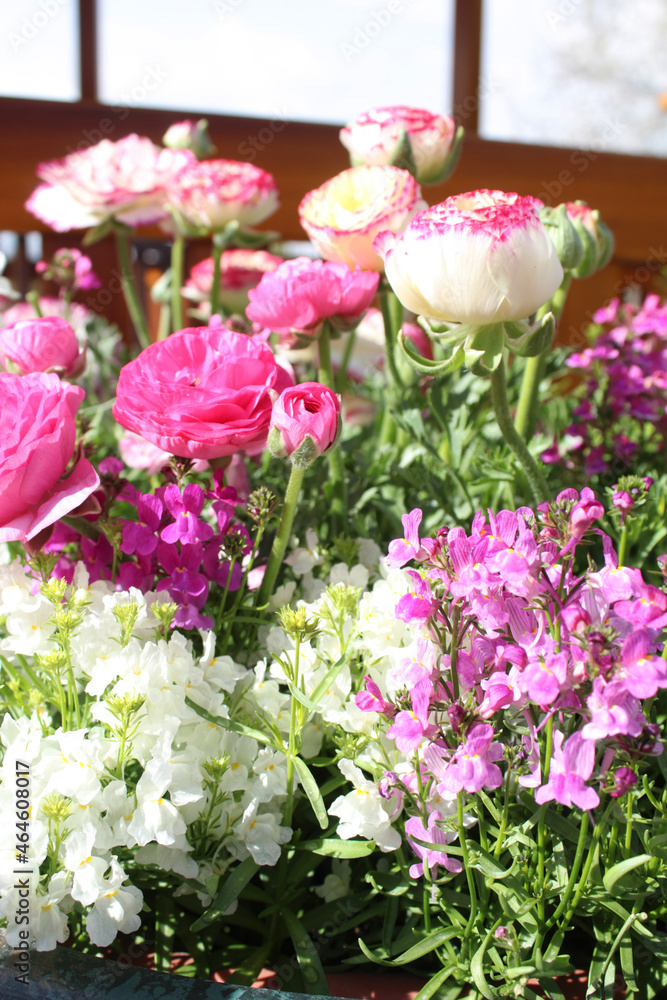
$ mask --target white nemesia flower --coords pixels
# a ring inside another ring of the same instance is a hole
[[[339,816],[338,835],[345,840],[360,836],[367,840],[374,840],[379,848],[384,852],[399,849],[401,842],[400,834],[391,825],[385,801],[381,798],[376,783],[365,778],[362,771],[347,759],[341,759],[338,764],[339,769],[353,786],[354,790],[337,798],[328,809],[329,815]]]
[[[136,787],[137,807],[127,828],[129,833],[134,837],[139,845],[145,845],[152,841],[168,846],[175,845],[177,837],[186,833],[186,825],[175,806],[163,796],[169,787],[173,776],[173,768],[167,760],[154,758],[147,763],[145,770]]]
[[[86,918],[86,928],[91,942],[99,947],[106,947],[114,940],[118,932],[131,933],[139,929],[141,922],[139,915],[143,905],[143,896],[140,890],[131,885],[127,886],[121,885],[127,877],[123,869],[116,859],[112,857],[110,877],[103,881],[100,892]]]

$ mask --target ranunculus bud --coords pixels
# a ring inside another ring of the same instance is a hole
[[[545,206],[539,209],[539,215],[554,245],[562,266],[566,270],[573,270],[579,266],[584,256],[584,246],[579,231],[580,227],[575,225],[572,219],[569,215],[565,204],[561,204],[555,208]]]
[[[208,119],[201,119],[196,122],[188,119],[171,125],[163,137],[162,142],[165,147],[172,149],[188,149],[200,160],[213,155],[216,150],[210,139],[208,132]]]
[[[405,106],[393,106],[372,109],[363,113],[340,131],[341,143],[349,150],[352,165],[392,165],[407,169],[423,184],[439,183],[451,173],[456,163],[463,134],[462,127],[457,132],[453,118]]]
[[[578,278],[584,278],[605,267],[612,255],[614,246],[614,238],[612,232],[601,220],[598,210],[593,210],[582,201],[564,203],[568,216],[572,221],[582,241],[584,250],[582,259],[574,272],[574,276]]]
[[[400,301],[413,312],[432,319],[475,326],[521,320],[530,316],[551,298],[563,279],[563,270],[554,247],[537,213],[541,203],[536,199],[498,191],[480,190],[452,197],[416,215],[403,234],[381,233],[374,243],[374,249],[384,257],[387,278]]]
[[[356,166],[342,172],[305,196],[298,207],[301,224],[314,244],[325,259],[370,270],[383,271],[382,261],[373,248],[373,240],[379,232],[388,230],[394,233],[402,232],[415,213],[427,207],[417,182],[407,171],[392,166]]]
[[[167,191],[167,203],[176,224],[184,232],[220,232],[232,221],[244,226],[256,226],[279,208],[279,196],[275,180],[271,174],[249,163],[222,159],[202,161],[191,166],[177,178]],[[165,221],[164,228],[171,229],[171,224]]]
[[[21,375],[36,372],[51,372],[71,378],[76,377],[82,373],[85,367],[85,351],[81,350],[77,337],[71,325],[62,318],[55,316],[18,321],[0,330],[0,365]]]
[[[328,451],[336,444],[341,428],[341,405],[339,396],[325,385],[315,382],[300,384],[284,390],[274,403],[268,440],[268,448],[275,457],[288,457],[297,468],[305,469],[318,457]]]

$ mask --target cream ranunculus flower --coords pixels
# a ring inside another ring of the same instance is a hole
[[[499,191],[480,190],[452,197],[415,216],[403,234],[381,233],[373,247],[384,259],[387,277],[399,300],[410,310],[431,319],[474,326],[526,319],[551,298],[563,279],[563,270],[554,247],[538,215],[540,200]]]
[[[416,180],[406,171],[392,166],[356,166],[342,172],[305,196],[299,207],[300,222],[312,241],[325,259],[380,272],[383,268],[382,259],[373,249],[373,241],[380,231],[402,232],[415,214],[427,207]]]

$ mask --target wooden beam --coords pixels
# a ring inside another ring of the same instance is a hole
[[[481,51],[482,0],[456,0],[455,15],[454,50],[453,116],[458,125],[463,125],[467,134],[476,134],[478,130],[479,86]]]
[[[89,104],[97,103],[98,96],[97,77],[97,21],[96,0],[79,0],[78,6],[79,12],[79,41],[81,102]]]

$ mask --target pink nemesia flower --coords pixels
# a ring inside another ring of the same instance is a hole
[[[564,733],[558,729],[554,734],[554,752],[551,762],[548,782],[537,789],[535,793],[535,800],[538,805],[554,800],[566,806],[574,805],[585,810],[594,809],[600,802],[599,796],[595,790],[586,784],[592,773],[595,762],[595,747],[593,741],[584,739],[581,732],[576,732],[564,743]]]
[[[444,763],[442,751],[433,743],[424,753],[424,762],[436,778],[438,790],[444,795],[455,795],[464,789],[469,792],[476,792],[484,788],[494,789],[501,786],[503,779],[502,771],[495,762],[503,759],[504,753],[502,743],[492,743],[495,734],[492,724],[476,723],[469,730],[464,744],[460,746],[448,763]]]
[[[84,395],[83,389],[61,381],[57,375],[39,372],[21,376],[9,373],[0,373],[0,426],[4,430],[0,439],[0,542],[15,541],[26,542],[81,505],[100,484],[99,477],[87,459],[78,456],[71,471],[69,465],[75,455],[76,427],[76,414]]]
[[[444,852],[425,846],[430,843],[446,845],[453,837],[445,831],[439,823],[440,817],[436,812],[432,812],[428,819],[428,827],[424,826],[422,820],[417,817],[412,817],[405,822],[405,832],[409,843],[416,855],[421,859],[423,863],[410,866],[409,872],[412,878],[419,878],[429,869],[434,877],[437,877],[437,869],[440,864],[448,871],[455,873],[462,871],[462,864],[457,859],[451,858]]]
[[[401,518],[404,530],[404,537],[400,539],[394,539],[389,543],[387,556],[382,560],[394,568],[399,568],[412,559],[417,559],[421,551],[421,546],[418,529],[422,519],[422,510],[416,507],[411,512],[403,514]]]
[[[426,207],[417,183],[407,171],[391,166],[356,166],[342,172],[305,196],[299,206],[299,215],[302,226],[323,257],[328,260],[377,271],[383,271],[382,259],[373,248],[374,239],[380,231],[401,232],[415,213]]]
[[[203,327],[181,330],[165,340],[152,344],[121,370],[113,413],[116,420],[125,428],[135,432],[171,454],[194,459],[230,456],[242,449],[252,455],[265,447],[273,405],[270,390],[280,392],[293,382],[285,369],[279,366],[269,347],[251,337],[221,327],[213,328]]]
[[[93,146],[72,153],[62,159],[40,163],[36,173],[45,183],[37,187],[26,203],[26,209],[58,232],[95,226],[109,219],[115,219],[129,226],[148,225],[166,217],[165,189],[183,170],[197,162],[195,155],[186,150],[161,149],[146,138],[132,134],[116,142],[105,139]]]
[[[364,679],[366,685],[364,689],[356,693],[355,698],[355,703],[360,710],[367,712],[374,711],[389,717],[394,714],[394,706],[385,700],[379,687],[370,676],[365,676]]]
[[[499,191],[479,190],[452,197],[415,215],[403,234],[381,233],[373,246],[384,260],[387,278],[401,302],[418,315],[475,326],[498,322],[526,319],[551,298],[563,279],[563,271],[554,247],[537,213],[541,203],[536,199]]]
[[[411,591],[401,597],[397,603],[394,613],[396,618],[405,621],[426,620],[439,609],[439,602],[433,597],[429,582],[421,577],[416,571],[408,570],[407,573],[413,581],[413,585]]]
[[[0,363],[8,370],[12,367],[19,374],[24,375],[33,372],[54,372],[62,377],[76,378],[84,370],[86,357],[85,350],[81,350],[76,334],[70,324],[58,316],[46,316],[42,318],[19,321],[0,330]]]
[[[301,257],[283,262],[274,272],[265,275],[255,289],[249,291],[250,303],[246,311],[248,318],[277,333],[290,336],[293,342],[297,334],[315,336],[325,319],[329,319],[337,326],[351,327],[356,324],[375,297],[379,280],[379,273],[357,269],[352,270],[346,265]]]

